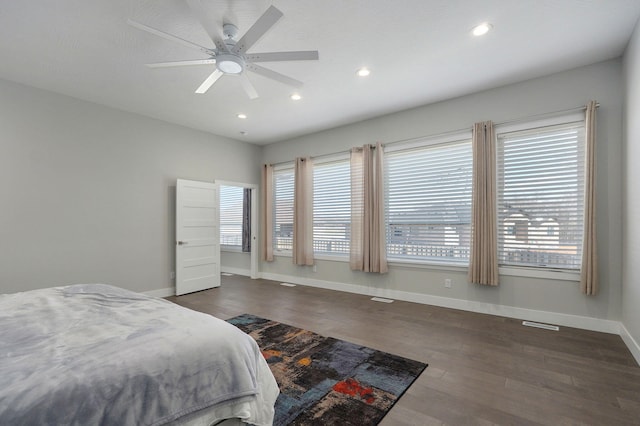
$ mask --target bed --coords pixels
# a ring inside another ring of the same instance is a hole
[[[23,425],[214,425],[233,421],[237,424],[271,425],[278,387],[255,341],[235,327],[215,317],[184,308],[165,300],[102,284],[80,284],[4,295],[0,295],[0,424]]]

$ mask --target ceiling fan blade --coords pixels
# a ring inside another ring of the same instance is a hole
[[[181,67],[179,66],[183,66],[206,65],[215,64],[217,60],[212,58],[210,59],[195,60],[177,61],[166,62],[154,63],[146,64],[147,67],[152,68]]]
[[[244,73],[239,75],[241,83],[244,89],[248,96],[251,100],[255,99],[259,97],[257,92],[255,88],[247,76]]]
[[[160,30],[156,29],[135,21],[128,19],[127,22],[130,25],[136,28],[149,33],[157,36],[177,43],[190,48],[195,49],[208,55],[213,56],[215,55],[215,51],[212,50],[176,36],[164,32]]]
[[[195,92],[195,93],[200,94],[206,93],[209,89],[223,74],[220,70],[216,69],[200,86]]]
[[[311,60],[318,60],[319,58],[318,51],[292,51],[288,52],[276,52],[254,53],[245,55],[245,60],[248,62],[261,62],[284,61]]]
[[[216,46],[219,51],[227,52],[228,50],[221,37],[220,37],[216,28],[212,28],[212,24],[214,20],[207,12],[202,6],[200,0],[186,0],[187,4],[199,21],[200,23]]]
[[[302,82],[274,71],[255,64],[246,64],[246,69],[254,72],[263,76],[280,82],[284,84],[299,88],[303,86]]]
[[[267,10],[253,25],[237,43],[235,48],[233,50],[237,53],[243,54],[249,49],[283,16],[283,13],[274,6],[270,6]]]

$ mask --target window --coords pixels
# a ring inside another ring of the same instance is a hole
[[[229,248],[242,248],[242,240],[243,222],[242,218],[243,212],[243,187],[220,185],[220,244]]]
[[[315,254],[338,255],[348,255],[350,244],[350,222],[351,218],[350,187],[350,163],[348,157],[315,163],[313,173],[314,184],[313,209],[313,248]]]
[[[293,223],[294,191],[294,169],[291,167],[274,170],[273,179],[273,192],[274,196],[273,211],[273,243],[274,251],[292,250],[293,238]]]
[[[472,173],[472,154],[471,141],[467,139],[416,147],[409,149],[388,151],[385,155],[386,191],[386,223],[387,255],[389,259],[407,259],[411,260],[468,263],[470,242],[471,195]]]
[[[584,182],[584,121],[503,133],[498,128],[498,205],[498,245],[499,263],[503,265],[541,267],[560,269],[579,270],[581,265],[584,202],[583,198]]]

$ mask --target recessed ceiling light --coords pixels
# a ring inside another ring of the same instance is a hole
[[[491,30],[493,26],[489,23],[485,22],[474,27],[471,33],[475,36],[479,36],[483,35],[487,33]]]
[[[242,113],[238,113],[240,114],[237,114],[237,118],[242,119],[246,119],[247,117],[247,115]]]
[[[357,75],[361,77],[364,77],[370,75],[370,71],[368,68],[364,67],[362,68],[361,68],[357,71]]]
[[[289,97],[293,100],[296,101],[301,99],[302,98],[300,94],[296,93],[294,93]]]

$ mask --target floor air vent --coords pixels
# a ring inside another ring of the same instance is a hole
[[[540,323],[527,321],[523,321],[522,325],[526,326],[538,328],[547,329],[545,330],[559,331],[559,327],[557,326]]]

